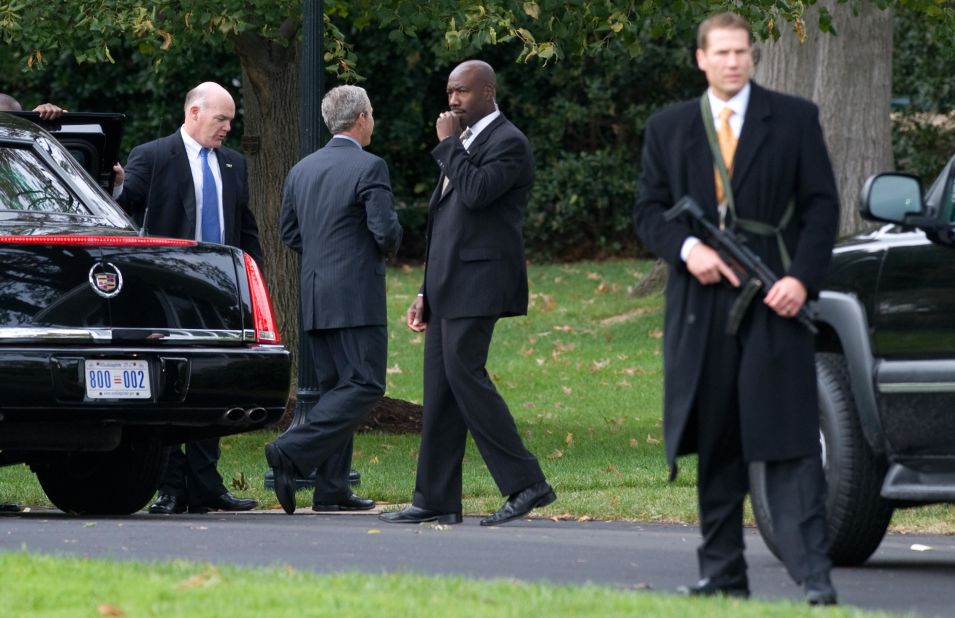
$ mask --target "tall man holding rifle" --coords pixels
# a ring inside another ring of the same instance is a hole
[[[835,604],[837,595],[831,582],[825,507],[825,481],[820,454],[813,334],[797,317],[808,300],[817,296],[825,275],[837,230],[839,210],[835,181],[815,107],[811,102],[764,89],[749,80],[752,66],[751,28],[743,18],[729,12],[708,17],[698,28],[696,59],[710,86],[703,96],[656,113],[647,124],[634,218],[635,230],[645,245],[669,263],[664,334],[665,395],[664,432],[671,478],[677,474],[676,457],[692,453],[698,454],[698,499],[703,540],[698,552],[700,583],[685,590],[691,595],[749,596],[742,527],[743,505],[748,489],[748,463],[761,461],[766,463],[768,499],[780,554],[792,578],[803,585],[809,604]],[[735,324],[730,319],[741,281],[735,269],[689,225],[686,217],[665,217],[665,212],[686,195],[694,199],[712,225],[735,232],[779,279],[751,302]]]

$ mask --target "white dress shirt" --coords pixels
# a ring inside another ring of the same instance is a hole
[[[710,87],[706,93],[713,117],[712,121],[714,127],[718,128],[721,122],[720,116],[724,107],[728,107],[734,111],[729,120],[730,127],[737,139],[740,137],[751,90],[750,84],[748,81],[741,90],[729,100],[725,101],[717,97]],[[701,240],[695,236],[688,236],[682,245],[680,253],[681,259],[685,262],[690,252]]]
[[[201,236],[202,217],[201,213],[202,203],[202,183],[203,179],[202,162],[200,152],[203,147],[186,132],[184,126],[180,130],[189,163],[194,185],[196,209],[196,220],[195,239],[200,241],[204,240]],[[208,155],[208,161],[217,186],[218,208],[219,213],[218,218],[220,230],[220,239],[224,239],[224,224],[222,204],[222,178],[215,150],[213,148]]]

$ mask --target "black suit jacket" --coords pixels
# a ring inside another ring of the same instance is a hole
[[[498,317],[527,314],[528,288],[522,229],[529,194],[534,178],[534,159],[529,142],[521,131],[501,114],[482,131],[466,151],[458,137],[443,139],[431,152],[443,172],[430,202],[426,256],[425,282],[423,286],[426,318]],[[449,180],[448,190],[441,194],[445,175]]]
[[[717,221],[713,160],[703,125],[698,98],[653,114],[647,125],[636,204],[633,213],[636,231],[646,246],[671,265],[667,284],[664,341],[665,386],[664,425],[668,459],[672,465],[677,455],[695,451],[693,432],[684,432],[696,397],[703,364],[703,347],[709,330],[714,287],[701,285],[689,273],[679,255],[683,242],[692,232],[681,222],[664,222],[662,213],[684,195],[689,195],[702,205],[709,219]],[[795,202],[795,215],[783,235],[793,262],[785,273],[775,238],[748,235],[748,244],[778,275],[789,274],[803,282],[812,298],[817,296],[828,266],[838,225],[839,207],[835,181],[815,106],[806,100],[767,90],[754,83],[734,160],[732,182],[738,216],[777,225],[790,201]],[[752,304],[740,332],[745,350],[738,383],[744,455],[748,460],[790,459],[818,452],[818,421],[812,335],[792,319],[782,319],[757,300]]]
[[[181,134],[178,130],[171,135],[137,146],[131,151],[126,164],[123,191],[117,200],[124,209],[148,234],[187,239],[195,239],[197,213],[194,183]],[[250,254],[261,267],[264,263],[255,218],[249,206],[249,199],[246,162],[243,156],[232,149],[221,147],[216,150],[222,182],[223,228],[223,243],[240,248]]]
[[[387,165],[382,159],[365,151],[348,139],[332,138],[324,147],[301,160],[289,173],[285,184],[280,221],[283,242],[301,254],[300,282],[303,329],[323,329],[387,325],[384,260],[396,253],[403,232],[395,212]]]

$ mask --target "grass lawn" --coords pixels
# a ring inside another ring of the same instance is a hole
[[[695,465],[691,457],[682,461],[679,480],[669,484],[662,448],[661,406],[662,295],[633,299],[627,290],[652,264],[646,261],[623,260],[531,266],[529,270],[531,295],[529,316],[499,321],[487,366],[513,413],[529,448],[539,457],[546,474],[557,490],[558,502],[540,511],[544,516],[678,522],[696,522]],[[363,474],[362,494],[385,502],[408,502],[412,494],[419,437],[415,435],[360,434],[356,439],[354,465]],[[405,328],[402,315],[420,286],[421,268],[391,269],[388,273],[390,332],[388,396],[421,402],[423,337]],[[224,438],[220,471],[235,493],[256,497],[263,506],[278,507],[273,492],[263,489],[262,476],[266,469],[262,447],[276,436],[271,430]],[[472,443],[464,464],[465,512],[474,514],[494,512],[503,501]],[[955,533],[955,511],[950,504],[896,511],[893,529]],[[33,476],[24,466],[0,468],[0,500],[30,505],[48,504]],[[311,495],[299,492],[299,506],[310,505]]]
[[[393,617],[444,616],[466,617],[585,616],[651,616],[663,618],[701,615],[710,618],[763,617],[875,617],[888,615],[847,608],[814,609],[802,603],[694,599],[594,586],[561,586],[513,581],[478,581],[455,577],[430,577],[407,574],[375,575],[356,573],[322,576],[281,567],[267,568],[239,568],[182,562],[146,564],[29,555],[21,553],[0,553],[0,569],[6,581],[17,582],[15,586],[0,586],[0,603],[6,615],[57,618],[96,616],[192,616],[240,618],[245,616],[294,617],[306,616]]]

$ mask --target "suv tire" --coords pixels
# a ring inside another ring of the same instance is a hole
[[[126,515],[142,509],[154,494],[165,462],[165,450],[157,439],[137,441],[124,441],[116,450],[101,452],[80,452],[67,454],[45,460],[43,465],[35,468],[38,481],[49,499],[55,506],[64,512],[83,515]]]
[[[826,504],[830,544],[829,555],[835,565],[850,566],[863,564],[879,546],[888,526],[893,510],[892,504],[881,497],[880,491],[887,467],[885,461],[874,454],[865,439],[857,416],[850,386],[845,358],[840,354],[819,353],[816,358],[822,454],[828,489]],[[750,466],[750,492],[754,515],[760,533],[770,551],[779,558],[770,512],[768,507],[764,464],[757,462]]]

